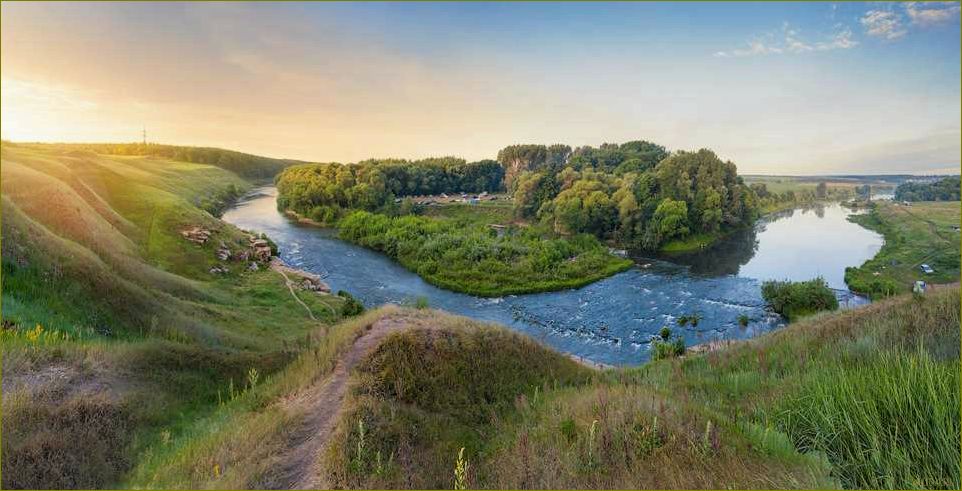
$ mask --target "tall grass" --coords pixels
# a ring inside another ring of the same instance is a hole
[[[907,353],[881,353],[852,368],[829,366],[816,368],[807,375],[798,394],[783,401],[770,413],[777,425],[785,431],[802,451],[823,450],[833,462],[844,486],[848,488],[923,488],[958,489],[960,485],[960,434],[959,363],[938,363],[923,350]]]

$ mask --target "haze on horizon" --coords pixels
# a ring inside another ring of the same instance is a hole
[[[960,3],[576,3],[306,3],[6,3],[2,3],[1,134],[11,141],[136,142],[144,125],[152,142],[223,147],[263,155],[318,161],[350,162],[373,157],[461,156],[470,159],[493,158],[501,147],[515,143],[566,143],[572,146],[645,139],[676,149],[710,148],[748,174],[959,173],[961,149]]]

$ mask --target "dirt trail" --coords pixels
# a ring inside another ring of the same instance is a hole
[[[263,482],[256,484],[261,489],[329,489],[320,461],[320,456],[330,437],[341,411],[351,370],[356,366],[391,332],[417,326],[418,322],[402,317],[392,316],[380,319],[367,331],[356,340],[348,352],[343,355],[330,375],[285,403],[290,409],[304,412],[307,416],[296,431],[289,447],[278,461],[285,464]]]

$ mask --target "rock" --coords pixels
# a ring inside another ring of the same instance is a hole
[[[250,262],[247,268],[248,271],[257,271],[260,269],[258,263],[256,262]]]
[[[229,268],[225,266],[215,266],[211,268],[210,268],[209,272],[216,275],[219,274],[225,274],[230,272]]]
[[[246,249],[237,252],[233,255],[233,259],[239,262],[245,262],[249,260],[251,256],[251,252]]]
[[[272,255],[272,251],[270,247],[266,245],[264,246],[255,246],[254,251],[254,257],[258,260],[262,262],[269,262]]]
[[[221,248],[216,251],[215,255],[218,259],[222,261],[228,261],[232,255],[230,250],[226,248]]]
[[[189,241],[203,245],[210,239],[212,233],[208,230],[207,230],[197,226],[181,231],[182,236]]]

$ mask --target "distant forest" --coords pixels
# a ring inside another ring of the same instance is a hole
[[[946,178],[932,182],[908,182],[900,184],[896,189],[894,198],[899,201],[960,201],[960,176],[955,176]]]

